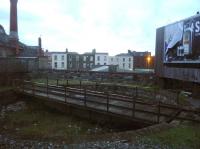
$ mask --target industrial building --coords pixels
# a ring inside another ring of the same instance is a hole
[[[47,69],[47,64],[46,66],[47,60],[45,56],[44,58],[44,53],[42,49],[42,42],[40,37],[38,40],[38,45],[36,46],[29,46],[21,42],[20,42],[18,34],[18,25],[17,10],[17,6],[18,0],[10,0],[10,32],[8,35],[5,31],[2,25],[0,25],[0,53],[1,65],[6,64],[7,68],[11,69],[9,70],[5,70],[9,72],[18,71],[22,71],[26,72],[31,71],[36,71],[39,69]],[[16,70],[16,64],[18,64],[18,68],[21,67],[21,69]],[[0,70],[1,73],[5,73],[2,67]]]

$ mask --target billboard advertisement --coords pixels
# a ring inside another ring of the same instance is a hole
[[[195,15],[197,16],[177,22],[176,23],[165,26],[164,31],[164,63],[200,63],[200,15]]]

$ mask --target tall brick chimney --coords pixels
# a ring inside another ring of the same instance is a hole
[[[40,56],[38,57],[43,56],[42,47],[42,40],[40,36],[38,39],[38,48],[39,46],[38,52],[38,56]]]
[[[15,54],[18,55],[19,53],[18,37],[18,29],[17,14],[17,4],[18,0],[10,0],[10,38],[12,46],[15,48]]]

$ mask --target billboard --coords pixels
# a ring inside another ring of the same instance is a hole
[[[195,17],[191,17],[191,18],[168,25],[164,27],[164,63],[200,63],[200,15],[196,15]]]

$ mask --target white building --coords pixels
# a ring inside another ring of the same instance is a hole
[[[109,65],[118,65],[118,62],[116,56],[109,56],[109,63],[108,61]]]
[[[118,65],[119,69],[119,70],[124,71],[132,71],[133,69],[133,56],[132,56],[128,54],[120,54],[118,55],[109,57],[109,65]]]
[[[67,56],[66,52],[52,52],[52,69],[57,70],[66,70],[67,68]]]
[[[109,60],[108,53],[95,53],[95,64],[96,66],[109,65]]]

